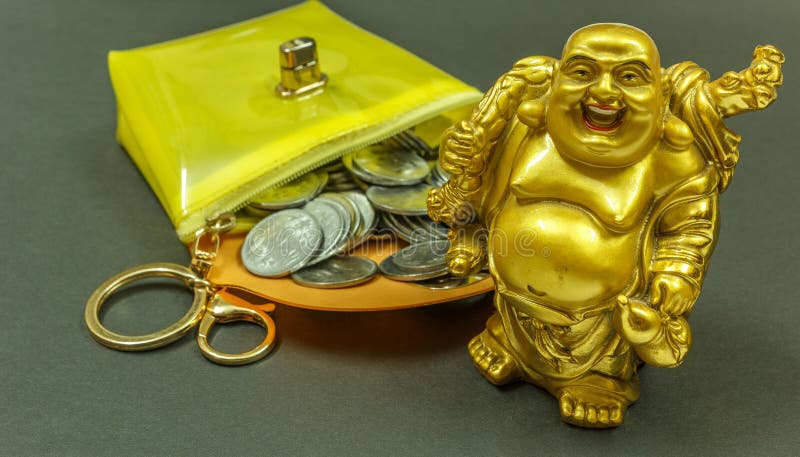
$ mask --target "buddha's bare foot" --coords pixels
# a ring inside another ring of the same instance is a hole
[[[583,379],[578,383],[560,388],[557,392],[562,419],[566,422],[578,426],[590,428],[603,428],[616,427],[622,423],[627,408],[633,401],[632,395],[638,396],[638,382],[627,383],[615,380],[611,382],[607,379],[600,385],[593,385],[592,379]],[[619,384],[618,388],[608,388],[615,384]]]
[[[575,388],[567,388],[562,390],[559,400],[559,404],[562,418],[565,422],[582,427],[595,428],[601,428],[616,427],[622,423],[626,407],[620,401],[610,398],[603,398],[593,395],[585,395],[588,393]]]
[[[493,335],[487,329],[471,340],[468,346],[469,352],[474,364],[480,373],[489,381],[493,384],[498,386],[503,385],[521,378],[521,373],[517,364],[511,355]]]

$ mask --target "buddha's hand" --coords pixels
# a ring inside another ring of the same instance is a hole
[[[485,228],[479,224],[471,224],[463,226],[451,228],[448,234],[448,239],[451,245],[445,256],[449,271],[453,276],[460,277],[465,277],[478,272],[486,263],[487,258],[486,241],[487,233]]]
[[[650,289],[650,300],[653,306],[658,308],[664,314],[670,316],[680,316],[689,311],[698,297],[700,292],[699,286],[695,283],[678,275],[669,273],[659,273],[654,276]]]
[[[469,121],[461,121],[446,131],[440,149],[440,162],[444,170],[456,176],[475,176],[480,174],[484,167],[483,159],[480,153],[485,141],[483,130]]]
[[[777,88],[783,83],[782,66],[785,60],[784,54],[776,47],[769,45],[760,45],[754,50],[752,63],[749,67],[739,72],[730,71],[723,74],[721,78],[708,84],[708,92],[723,117],[728,117],[750,111],[762,109],[771,104],[777,98]]]

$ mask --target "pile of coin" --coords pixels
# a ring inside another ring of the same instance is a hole
[[[262,193],[252,199],[246,209],[248,214],[263,217],[249,232],[242,247],[241,254],[244,265],[253,274],[268,277],[290,276],[304,286],[326,288],[350,286],[368,281],[379,271],[388,278],[400,281],[413,281],[434,288],[450,288],[473,282],[449,277],[444,257],[449,247],[447,239],[448,227],[434,222],[427,217],[426,196],[431,187],[442,185],[449,177],[435,159],[436,152],[409,130],[379,144],[350,153],[338,161],[302,176],[288,184]],[[341,255],[350,252],[369,238],[397,237],[412,244],[384,260],[379,268],[370,259]]]

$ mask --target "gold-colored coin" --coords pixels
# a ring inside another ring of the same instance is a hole
[[[390,213],[403,215],[418,216],[427,215],[427,209],[426,202],[428,191],[433,187],[425,183],[412,186],[396,187],[371,186],[367,189],[366,194],[371,203],[377,208]]]
[[[312,199],[321,192],[327,182],[328,178],[327,173],[322,171],[315,171],[304,175],[282,186],[266,190],[257,195],[250,200],[249,206],[264,210],[277,210],[301,206]]]

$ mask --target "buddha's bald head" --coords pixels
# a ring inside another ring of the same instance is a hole
[[[652,68],[660,68],[660,56],[656,45],[650,36],[645,32],[635,27],[626,24],[616,23],[599,23],[586,26],[574,32],[566,42],[562,52],[562,61],[569,58],[577,53],[586,52],[592,54],[604,54],[620,60],[635,56],[640,58],[644,58]]]

